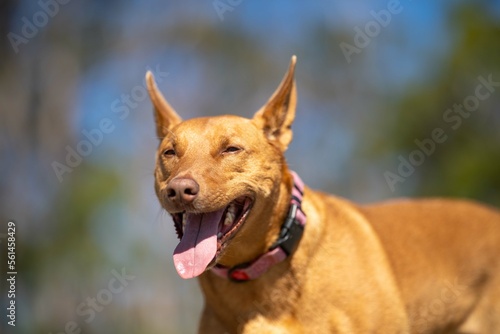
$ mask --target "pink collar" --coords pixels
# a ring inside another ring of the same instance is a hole
[[[306,222],[306,216],[302,210],[301,205],[303,196],[304,184],[300,178],[295,172],[291,171],[294,183],[292,191],[289,212],[281,228],[279,237],[275,243],[270,247],[269,251],[249,263],[242,264],[229,268],[219,265],[217,265],[211,269],[217,275],[235,282],[243,282],[256,279],[267,271],[273,266],[283,261],[295,251],[301,239]]]

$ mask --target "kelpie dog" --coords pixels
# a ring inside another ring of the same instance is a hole
[[[146,74],[149,93],[155,110],[156,132],[160,138],[155,173],[155,190],[162,207],[171,214],[180,241],[174,252],[173,259],[176,270],[183,279],[198,277],[205,299],[205,305],[199,329],[200,333],[455,333],[500,333],[500,212],[470,201],[440,199],[398,200],[364,206],[305,187],[297,174],[288,169],[283,153],[290,143],[297,99],[294,72],[295,55],[283,80],[268,102],[250,119],[229,115],[182,120],[159,91],[150,72]]]

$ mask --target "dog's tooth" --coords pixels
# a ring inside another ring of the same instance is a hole
[[[182,229],[184,233],[184,229],[187,221],[187,215],[188,214],[184,213],[182,215]]]
[[[234,215],[229,212],[226,215],[224,222],[224,225],[227,226],[232,224],[234,220]]]
[[[227,226],[231,225],[234,221],[236,214],[236,208],[234,204],[230,204],[227,210],[224,222],[224,225]]]
[[[217,238],[220,239],[221,239],[223,235],[222,232],[220,232],[217,234]]]

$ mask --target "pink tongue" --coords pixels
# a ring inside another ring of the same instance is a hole
[[[192,278],[201,275],[212,260],[216,254],[217,248],[217,236],[219,223],[224,212],[224,209],[214,212],[199,214],[191,214],[187,213],[186,222],[182,239],[175,249],[173,257],[175,267],[179,275],[185,279]]]

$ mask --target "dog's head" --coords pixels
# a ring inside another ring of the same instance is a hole
[[[200,118],[183,121],[165,99],[157,87],[151,72],[146,73],[148,89],[155,110],[156,131],[160,141],[156,157],[155,180],[155,190],[162,207],[172,215],[177,233],[181,240],[174,252],[174,262],[179,275],[184,278],[193,278],[217,263],[230,266],[249,260],[265,251],[277,236],[279,229],[273,221],[277,219],[288,199],[290,181],[283,154],[292,139],[291,125],[294,119],[296,103],[296,91],[294,78],[295,56],[293,56],[288,71],[278,88],[265,105],[250,119],[230,115]]]

